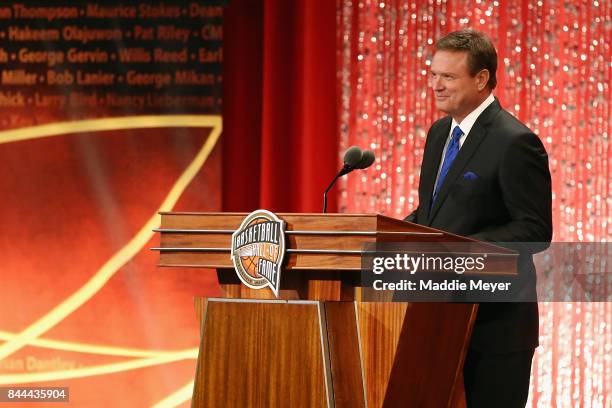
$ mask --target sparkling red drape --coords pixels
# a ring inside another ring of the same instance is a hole
[[[240,0],[231,2],[226,12],[224,82],[226,86],[224,92],[224,211],[250,211],[260,207],[275,211],[321,212],[322,207],[322,193],[337,170],[336,59],[335,3],[323,0],[286,1],[282,0],[258,1]],[[335,199],[330,197],[330,211],[336,208]]]
[[[339,205],[342,212],[379,212],[398,217],[406,216],[416,205],[419,170],[427,128],[441,114],[435,110],[427,86],[427,77],[434,41],[445,33],[468,26],[486,32],[497,45],[500,63],[496,95],[504,107],[516,115],[539,135],[548,150],[553,181],[555,241],[609,241],[612,237],[612,200],[610,196],[610,99],[612,7],[610,1],[530,1],[522,0],[396,1],[339,0],[337,6],[339,74],[342,92],[339,108],[341,149],[356,144],[374,150],[378,158],[376,166],[361,175],[352,175],[343,181]],[[611,385],[612,371],[612,303],[551,303],[541,305],[541,344],[534,359],[530,405],[541,407],[607,407],[612,405]]]

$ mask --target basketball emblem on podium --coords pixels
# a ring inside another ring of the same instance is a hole
[[[231,256],[236,272],[243,283],[247,286],[254,289],[261,289],[267,286],[271,288],[276,297],[278,297],[281,269],[285,251],[284,221],[280,220],[276,215],[266,210],[257,210],[247,215],[238,229],[232,235]]]

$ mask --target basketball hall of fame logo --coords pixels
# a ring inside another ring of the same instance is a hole
[[[231,256],[236,272],[243,283],[250,288],[259,289],[269,286],[277,298],[279,289],[281,270],[285,249],[284,222],[271,212],[264,210],[257,210],[247,215],[238,229],[232,235]]]

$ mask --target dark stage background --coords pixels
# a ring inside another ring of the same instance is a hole
[[[193,306],[194,293],[216,294],[216,283],[211,275],[195,269],[157,269],[158,255],[147,248],[157,245],[152,229],[159,225],[159,210],[221,210],[221,127],[223,7],[215,2],[131,2],[120,7],[82,1],[28,2],[0,4],[0,158],[1,162],[0,241],[0,385],[69,386],[71,406],[173,406],[189,402],[197,354],[198,333]]]

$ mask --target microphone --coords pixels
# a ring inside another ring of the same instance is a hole
[[[372,165],[373,164],[375,160],[375,156],[373,152],[369,150],[364,150],[362,153],[362,157],[361,159],[355,166],[356,169],[365,169]]]
[[[347,174],[356,169],[364,169],[372,165],[375,160],[375,156],[373,152],[369,150],[362,151],[358,146],[353,146],[346,150],[343,160],[344,165],[328,186],[323,195],[323,213],[326,213],[327,209],[327,194],[333,186],[338,178]]]
[[[357,165],[362,161],[363,157],[363,153],[361,149],[357,146],[353,146],[346,150],[343,160],[344,166],[340,171],[336,178],[337,178],[349,173],[356,168]],[[335,178],[332,183],[335,182]]]

